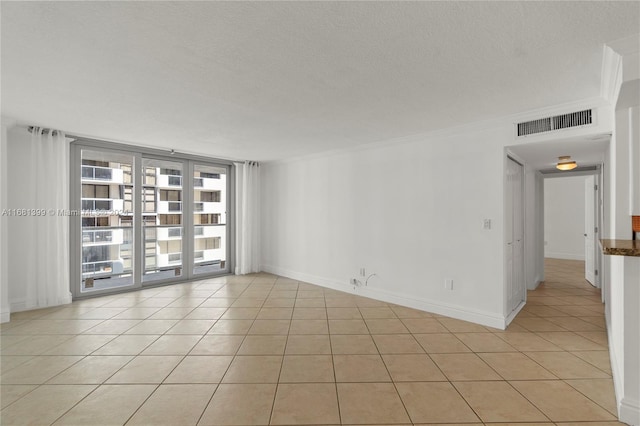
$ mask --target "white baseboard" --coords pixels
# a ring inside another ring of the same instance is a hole
[[[526,301],[523,300],[507,317],[505,320],[506,325],[508,326],[522,309],[526,305]]]
[[[68,292],[62,296],[59,300],[58,306],[59,305],[68,304],[72,303],[73,299],[72,293],[70,292]]]
[[[547,258],[559,259],[568,260],[575,260],[584,261],[585,259],[584,253],[582,254],[563,253],[551,252],[545,252],[544,257]]]
[[[330,279],[290,270],[270,265],[261,265],[261,269],[266,272],[293,279],[352,294],[429,312],[504,330],[507,323],[504,317],[488,312],[480,311],[432,300],[413,297],[409,295],[400,294],[373,287],[355,287]]]
[[[638,401],[631,401],[627,398],[622,398],[619,404],[619,421],[627,424],[636,426],[640,425],[640,406]]]
[[[634,401],[624,396],[624,378],[617,362],[616,348],[613,344],[610,326],[609,316],[605,315],[608,339],[609,352],[616,403],[618,413],[619,421],[627,424],[636,426],[640,425],[640,401]]]
[[[5,323],[10,321],[10,310],[7,309],[0,312],[0,323]]]
[[[538,276],[537,276],[530,285],[527,286],[527,290],[534,291],[532,290],[536,290],[539,285],[543,280]]]
[[[605,314],[605,321],[607,330],[607,334],[609,351],[610,364],[612,372],[612,376],[616,401],[616,405],[619,412],[620,403],[622,398],[623,390],[622,386],[623,384],[622,378],[619,367],[617,361],[616,353],[616,349],[613,343],[612,338],[612,334],[610,326],[609,316]]]
[[[16,312],[32,310],[58,306],[72,303],[72,296],[70,292],[68,292],[61,296],[56,300],[42,304],[40,304],[38,300],[29,300],[25,299],[10,301],[10,312]]]

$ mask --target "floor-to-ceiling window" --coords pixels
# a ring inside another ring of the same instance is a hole
[[[84,295],[118,291],[150,285],[183,281],[190,278],[224,274],[231,270],[230,226],[228,222],[231,190],[231,163],[178,154],[166,154],[161,152],[93,141],[78,140],[73,143],[72,158],[72,208],[77,214],[71,217],[72,241],[72,291],[76,297]]]
[[[133,234],[132,221],[135,207],[132,202],[133,183],[132,178],[132,167],[134,160],[132,154],[98,151],[84,148],[80,154],[80,175],[76,182],[75,189],[80,192],[81,231],[79,244],[81,248],[81,291],[91,291],[129,286],[133,285]]]
[[[204,164],[195,164],[193,168],[193,183],[192,187],[193,199],[193,274],[204,274],[222,271],[227,269],[227,189],[227,168]]]
[[[183,207],[187,207],[183,200],[183,162],[169,161],[156,158],[143,158],[141,167],[144,172],[142,187],[147,201],[143,201],[148,208],[142,215],[142,236],[144,247],[143,276],[143,282],[154,281],[183,276],[183,240],[184,220]],[[153,195],[153,206],[149,201]]]

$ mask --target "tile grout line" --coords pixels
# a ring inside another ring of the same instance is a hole
[[[340,399],[339,395],[337,378],[336,374],[335,361],[333,349],[333,345],[331,337],[331,331],[329,327],[329,314],[328,307],[326,301],[326,294],[324,298],[325,306],[325,312],[329,345],[329,351],[330,353],[333,372],[334,383],[334,387],[336,394],[336,401],[337,405],[339,425],[343,425],[342,417],[342,413],[340,403]]]
[[[92,354],[111,342],[118,337],[125,335],[126,331],[124,331],[120,333],[115,338],[110,340],[110,341],[105,343],[99,348],[95,349],[87,355],[83,355],[82,358],[75,363],[68,367],[66,369],[59,372],[50,379],[48,380],[50,380],[55,377],[67,370],[71,368],[79,362],[80,362],[90,356],[94,356]],[[603,409],[605,412],[610,413],[609,411],[595,401],[590,398],[586,395],[584,394],[576,388],[575,388],[568,383],[567,384],[567,380],[573,380],[571,379],[563,379],[557,378],[556,381],[560,381],[566,384],[576,391],[578,393],[582,395],[597,406]],[[581,335],[576,331],[574,331],[565,327],[559,326],[561,328],[571,333],[573,334],[571,335],[579,336],[579,337],[590,341],[597,345],[599,345],[599,343],[587,337]],[[498,337],[507,344],[510,344],[501,337],[505,334],[503,333],[496,333],[491,331],[493,330],[486,329],[488,330],[482,332],[472,331],[469,333],[486,333],[488,332]],[[514,348],[515,350],[516,351],[512,353],[520,353],[522,354],[532,361],[537,365],[538,365],[546,371],[547,371],[547,369],[536,361],[528,356],[527,355],[523,350],[521,350]],[[526,328],[527,327],[523,327],[525,332],[537,336],[543,340],[550,343],[555,345],[554,343],[547,339],[546,339],[542,336],[538,335],[538,332],[532,331],[531,330]],[[577,356],[570,351],[570,350],[560,347],[560,351],[527,351],[530,352],[557,352],[568,353],[574,356]],[[366,326],[368,331],[368,335],[372,338],[373,336],[370,329],[369,325],[366,321],[366,319],[362,317],[362,312],[360,308],[361,307],[357,307],[361,315],[361,317]],[[601,371],[607,375],[610,378],[610,374],[605,371],[604,371],[599,367],[591,362],[578,357],[579,358],[586,363]],[[429,354],[423,346],[423,345],[418,342],[418,343],[422,349],[423,349],[426,354],[441,372],[443,372],[442,371],[435,361],[431,358],[431,354]],[[199,342],[205,337],[203,336],[207,336],[208,331],[221,319],[219,317],[206,332],[202,334],[200,334],[200,338]],[[326,303],[326,292],[323,296],[325,301],[325,311],[327,315],[326,321],[328,327],[329,320],[328,309]],[[333,349],[331,339],[331,335],[330,330],[328,334],[329,340],[330,353],[332,354],[332,363],[333,361]],[[46,384],[39,384],[33,389],[28,393],[22,396],[17,400],[13,402],[9,405],[11,405],[33,391],[34,390]],[[373,340],[374,344],[375,345],[378,351],[378,356],[380,356],[389,374],[388,366],[384,362],[384,358],[382,358],[378,348],[377,347],[378,346],[375,342],[375,340]],[[447,334],[455,336],[457,339],[456,333],[453,332],[447,327],[443,325],[447,331],[446,335]],[[249,289],[250,285],[250,283],[240,294],[235,296],[234,299],[237,300],[242,293],[243,293]],[[530,313],[536,318],[545,319],[548,321],[550,320],[546,319],[550,317],[545,317],[538,315],[534,313]],[[183,356],[182,360],[183,360],[192,352],[194,347],[199,343],[195,343],[191,349],[187,354]],[[74,335],[69,340],[73,339],[75,337],[83,335],[88,330],[86,330]],[[572,318],[576,318],[581,319],[576,315],[570,314],[563,317]],[[167,330],[166,330],[159,336],[167,335],[168,331],[172,329],[171,328],[175,327],[175,323],[172,327]],[[582,307],[582,305],[559,305],[563,307],[565,306],[570,307]],[[290,334],[290,328],[289,328],[289,332],[287,333],[287,337],[285,343],[285,351],[288,342],[288,338]],[[548,306],[553,308],[554,309],[561,309],[559,308],[544,304],[540,304],[542,305],[531,305],[534,306]],[[242,341],[241,343],[236,351],[236,353],[233,357],[233,359],[235,359],[242,344]],[[174,366],[173,370],[169,373],[165,379],[173,372],[182,361],[181,361],[175,366]],[[283,361],[280,366],[280,375],[282,372],[283,364],[284,360],[284,356],[287,354],[283,354]],[[254,317],[251,323],[253,327],[257,319],[257,315],[256,317]],[[25,320],[28,322],[37,322],[38,320],[39,319],[35,318],[31,320]],[[606,346],[601,350],[595,352],[601,352],[608,351],[607,347]],[[248,330],[244,335],[243,342],[245,341],[245,340],[248,336]],[[134,359],[138,357],[138,356],[142,356],[139,354],[146,349],[143,349],[138,355],[134,355],[132,359]],[[582,297],[586,298],[589,296],[575,296],[571,295],[566,297]],[[593,317],[596,317],[597,315],[601,315],[603,314],[598,314],[594,308],[594,313]],[[65,342],[62,342],[55,346],[56,348],[65,344]],[[101,324],[109,320],[103,320],[103,321],[90,328],[89,330],[99,324]],[[267,298],[264,298],[266,299],[262,301],[262,303],[261,307],[263,308]],[[415,333],[409,333],[417,342],[417,340],[414,334]],[[483,352],[476,352],[472,350],[471,353],[478,355],[478,354]],[[335,375],[335,364],[333,364],[334,370],[334,382],[336,378]],[[295,301],[294,303],[294,307],[292,310],[292,316],[295,311]],[[291,327],[291,321],[294,319],[291,316],[289,320],[290,322],[290,323],[289,327]],[[510,381],[505,379],[504,381],[509,382],[510,385],[513,389],[513,386]],[[466,348],[468,345],[458,339]],[[76,403],[76,405],[83,401],[88,395],[81,400]],[[525,397],[525,401],[526,400],[530,403],[535,406],[535,404],[534,404]],[[32,356],[35,357],[44,356],[46,355],[41,354],[39,355]],[[93,393],[100,385],[97,386],[89,395]],[[197,307],[193,307],[190,312],[194,312],[192,311],[198,308]],[[587,352],[596,351],[594,350],[590,350],[586,349],[583,351],[589,351]],[[393,382],[395,387],[396,382],[391,378],[392,384]],[[556,296],[539,296],[542,297],[558,297]],[[447,379],[447,382],[453,385],[451,381]],[[504,375],[503,377],[499,372],[498,375],[504,379]],[[417,333],[420,334],[432,334],[430,333]],[[578,380],[590,380],[588,379],[575,379]],[[227,368],[227,372],[231,364],[231,362]],[[493,370],[493,368],[489,365],[489,369]],[[183,319],[177,321],[183,321],[185,317],[181,318]],[[336,383],[336,394],[337,392],[337,381]],[[110,302],[106,302],[106,304],[112,303],[112,301]],[[206,406],[205,409],[201,415],[206,411]],[[271,289],[273,290],[273,285],[272,283]],[[116,371],[120,371],[120,369],[124,368],[124,366],[118,370]],[[272,406],[272,415],[273,413],[273,404]],[[178,298],[182,297],[187,297],[183,295]],[[386,333],[389,334],[397,334],[395,333]],[[153,342],[146,347],[148,348]],[[397,386],[396,388],[396,392],[398,393]],[[137,408],[139,409],[144,403]],[[575,286],[576,290],[579,286]],[[203,299],[205,299],[205,300],[210,298],[208,297]],[[215,391],[214,389],[214,395],[217,389],[217,387]],[[400,398],[403,403],[404,406],[404,401]],[[56,355],[48,355],[51,356],[58,356]],[[223,378],[226,373],[226,371],[223,375]],[[51,350],[54,348],[51,348],[47,350]],[[483,358],[482,361],[486,363]],[[159,385],[155,388],[157,389],[160,385]],[[104,355],[107,356],[113,356],[111,355]],[[386,304],[387,307],[390,304]],[[440,323],[442,322],[438,321],[436,322]],[[117,354],[113,354],[114,357]],[[163,307],[159,310],[164,309]],[[437,316],[435,319],[438,320]],[[579,301],[581,299],[578,299],[578,303]],[[511,353],[510,351],[506,353]],[[50,385],[53,386],[57,386],[55,385]],[[471,406],[472,410],[474,409]],[[203,302],[201,304],[205,302],[203,300]],[[21,324],[19,325],[23,325],[25,324]],[[124,365],[128,365],[128,363]],[[276,384],[276,388],[277,390],[277,386]],[[339,401],[338,399],[338,403],[339,405]],[[406,408],[405,406],[405,410],[406,412]],[[134,326],[131,327],[135,327],[135,324]],[[88,334],[91,335],[91,333]],[[277,278],[276,281],[277,283]],[[218,291],[217,289],[216,292]],[[297,301],[297,296],[296,299]],[[551,317],[554,318],[556,317]],[[549,321],[552,322],[554,321]],[[463,332],[466,333],[468,332]],[[62,356],[64,355],[59,355]],[[97,356],[99,355],[94,355]],[[27,362],[29,361],[24,361]],[[115,374],[117,373],[112,373]],[[279,378],[278,381],[279,383]],[[212,396],[213,398],[213,393]],[[274,397],[275,399],[275,394]]]
[[[281,358],[280,368],[278,373],[278,377],[275,386],[268,423],[266,424],[271,424],[273,418],[276,400],[279,388],[280,382],[280,378],[282,373],[284,362],[284,357],[286,352],[286,348],[288,343],[289,332],[291,327],[291,322],[292,320],[296,302],[294,301],[294,305],[292,309],[291,314],[289,321],[289,324],[285,341],[285,345],[282,357]],[[297,302],[297,294],[299,286],[299,282],[296,291],[296,300]],[[274,287],[277,280],[277,278],[274,283]]]
[[[590,401],[592,402],[601,408],[608,413],[614,416],[618,421],[618,417],[617,413],[611,413],[608,409],[598,402],[594,400],[589,396],[583,392],[579,389],[567,382],[567,380],[562,379],[562,381],[572,388],[578,392]],[[570,380],[611,380],[609,379],[567,379]]]
[[[144,400],[131,414],[122,424],[123,426],[125,425],[135,417],[135,416],[146,403],[146,402],[150,400],[151,398],[160,387],[161,383],[158,383],[153,390]]]

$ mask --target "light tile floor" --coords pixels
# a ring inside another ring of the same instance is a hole
[[[567,423],[616,424],[616,411],[600,293],[583,280],[582,262],[547,260],[547,281],[528,295],[528,303],[506,332],[265,274],[222,278],[79,301],[67,306],[14,314],[10,323],[1,326],[1,423],[5,425],[37,424],[42,425],[234,425],[512,423]]]

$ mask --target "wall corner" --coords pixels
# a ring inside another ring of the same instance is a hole
[[[10,320],[9,290],[8,275],[8,240],[6,237],[8,230],[8,216],[0,214],[0,234],[4,236],[0,240],[0,322],[4,323]],[[5,209],[8,207],[7,200],[8,178],[7,173],[8,157],[7,159],[8,145],[8,132],[9,128],[15,125],[15,120],[2,116],[0,119],[1,128],[0,141],[0,213]]]
[[[601,97],[607,101],[611,105],[616,105],[622,83],[622,56],[615,51],[609,46],[605,45],[603,51],[603,57],[601,87]]]

